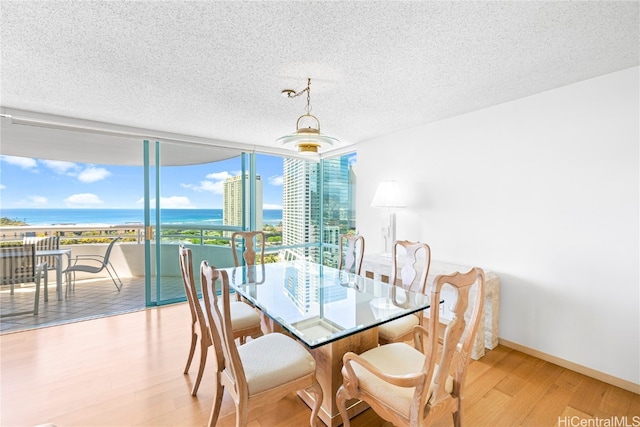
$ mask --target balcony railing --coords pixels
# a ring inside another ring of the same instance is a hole
[[[122,244],[117,245],[121,248],[114,252],[113,262],[124,277],[133,277],[144,276],[144,254],[145,228],[143,224],[133,224],[107,225],[71,225],[23,226],[0,226],[0,242],[21,241],[26,237],[60,236],[60,245],[72,249],[73,256],[96,253],[96,245],[106,247],[108,242],[115,237],[122,237]],[[160,243],[163,247],[162,252],[166,254],[162,256],[163,273],[178,274],[177,257],[172,257],[171,246],[182,244],[194,247],[201,247],[198,251],[204,257],[210,257],[226,263],[232,262],[230,247],[230,237],[233,231],[241,230],[239,227],[216,225],[212,226],[199,224],[181,224],[177,225],[162,225]],[[312,243],[283,246],[279,243],[267,243],[266,252],[267,263],[282,259],[293,259],[297,248],[312,247],[319,247],[320,243]],[[337,249],[329,245],[329,249],[333,256],[328,256],[328,252],[324,253],[324,263],[328,265],[336,264],[337,260],[332,260],[337,254]],[[154,247],[158,242],[157,230],[151,227],[151,243]]]
[[[93,241],[100,239],[120,237],[127,241],[141,244],[144,240],[144,226],[141,224],[128,224],[108,226],[98,225],[88,225],[59,225],[37,226],[0,226],[0,242],[11,241],[19,241],[30,236],[38,237],[51,236],[60,236],[61,245],[72,244]]]

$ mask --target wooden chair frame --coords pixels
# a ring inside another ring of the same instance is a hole
[[[394,242],[392,250],[392,260],[393,262],[390,283],[411,291],[426,294],[427,282],[431,258],[431,251],[429,245],[425,243],[404,240]],[[398,342],[410,340],[414,334],[411,328],[403,334],[393,339],[388,339],[382,336],[379,337],[379,344],[386,344],[392,342]],[[417,325],[424,326],[424,312],[421,311],[412,315],[417,318]],[[385,327],[390,328],[397,327],[405,322],[408,319],[400,319],[388,323]],[[419,277],[416,266],[420,258],[424,263],[424,267]],[[404,264],[400,267],[399,258],[401,254],[399,250],[401,246],[404,250]]]
[[[445,413],[451,413],[456,427],[463,425],[464,417],[464,389],[467,367],[470,362],[471,348],[478,329],[484,302],[484,272],[477,267],[464,274],[460,273],[437,276],[431,294],[432,317],[428,329],[417,325],[414,330],[414,349],[405,343],[395,343],[382,346],[359,355],[349,352],[343,358],[344,365],[342,370],[343,382],[336,395],[336,400],[345,427],[350,427],[346,406],[346,400],[354,398],[361,399],[368,403],[378,415],[397,426],[426,426]],[[398,374],[389,374],[387,364],[381,363],[376,364],[374,359],[366,357],[368,352],[378,352],[378,357],[391,348],[396,355],[401,349],[404,354],[415,356],[423,360],[421,370],[415,372]],[[452,309],[453,317],[445,329],[442,349],[438,347],[439,310],[441,289],[445,284],[451,286],[457,295],[456,303]],[[376,394],[381,393],[381,387],[393,386],[409,390],[407,399],[409,403],[407,412],[399,411],[397,402],[393,405],[379,399]],[[377,389],[363,389],[360,385],[360,380],[353,366],[358,365],[361,372],[368,372],[383,382]],[[474,305],[469,306],[471,297],[475,297]]]
[[[198,342],[200,343],[200,361],[196,378],[191,391],[191,395],[196,396],[203,374],[207,359],[208,349],[212,344],[209,332],[209,327],[204,313],[199,301],[193,277],[192,254],[190,249],[180,246],[179,251],[179,261],[183,283],[191,315],[191,340],[189,353],[183,374],[189,374],[188,373]]]
[[[314,396],[314,405],[311,412],[310,425],[315,426],[323,397],[322,390],[315,376],[315,370],[311,373],[296,378],[290,381],[254,394],[250,393],[244,366],[237,348],[234,344],[229,310],[230,298],[229,279],[226,271],[211,267],[204,260],[201,265],[201,277],[203,288],[203,298],[210,327],[211,339],[217,349],[221,348],[223,354],[217,353],[216,386],[213,405],[209,422],[210,427],[214,426],[217,421],[225,388],[230,395],[236,406],[236,427],[243,427],[247,425],[249,409],[268,405],[296,391],[305,389]],[[303,346],[290,338],[278,333],[274,333],[257,339],[266,341],[278,336],[284,338],[286,342],[294,345]],[[221,298],[222,302],[218,303],[215,287],[215,282],[219,279],[222,284]]]
[[[339,262],[338,269],[348,271],[360,275],[363,259],[365,247],[365,241],[363,236],[359,235],[355,235],[341,234],[339,237]]]
[[[244,248],[242,255],[245,265],[249,265],[264,264],[264,257],[266,245],[266,234],[262,231],[243,231],[232,233],[231,240],[231,247],[234,259],[235,266],[238,267],[241,265],[238,255],[238,248],[236,242],[241,241]],[[255,262],[257,257],[259,262]]]
[[[180,245],[179,252],[179,260],[184,287],[191,314],[191,340],[188,358],[184,370],[184,374],[188,374],[196,348],[200,343],[200,361],[195,381],[192,387],[191,395],[196,396],[201,381],[207,360],[208,350],[212,345],[209,323],[204,313],[196,288],[193,274],[192,255],[192,250]],[[260,321],[244,328],[237,327],[233,329],[234,339],[238,339],[240,343],[244,343],[247,337],[257,338],[263,334]]]

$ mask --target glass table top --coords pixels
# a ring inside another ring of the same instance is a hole
[[[247,267],[227,268],[231,287],[288,331],[296,336],[311,349],[429,307],[429,297],[419,293],[411,292],[397,286],[392,286],[384,282],[307,261],[289,261]]]

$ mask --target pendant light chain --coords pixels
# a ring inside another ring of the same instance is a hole
[[[310,114],[311,110],[310,97],[310,78],[308,78],[308,84],[306,89],[307,95],[307,105],[306,110],[307,114]]]

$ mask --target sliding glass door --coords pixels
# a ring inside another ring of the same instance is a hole
[[[229,248],[229,234],[234,228],[225,225],[223,215],[223,190],[242,167],[242,155],[239,151],[205,145],[175,142],[158,142],[144,141],[145,159],[144,171],[145,251],[145,267],[146,305],[151,306],[167,304],[186,300],[178,260],[178,249],[181,244],[190,248],[193,254],[194,271],[198,270],[202,259],[220,266],[231,266],[232,258]]]

